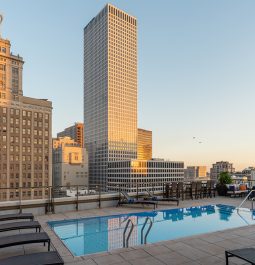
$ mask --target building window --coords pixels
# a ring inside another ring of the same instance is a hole
[[[0,92],[0,98],[5,99],[6,99],[6,94],[2,92],[1,94]]]
[[[6,71],[6,65],[2,64],[0,64],[0,71]]]

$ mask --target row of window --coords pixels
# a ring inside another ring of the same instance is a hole
[[[30,111],[23,110],[22,112],[22,116],[25,117],[30,117],[32,116],[32,112]],[[18,115],[20,114],[20,110],[19,109],[15,109],[11,108],[10,110],[10,114],[13,115],[15,114]],[[33,113],[35,118],[43,118],[43,113],[39,112],[35,112]],[[1,108],[0,107],[0,111],[2,108],[2,113],[5,114],[7,114],[7,108],[5,107]],[[44,116],[46,121],[47,120],[49,119],[49,114],[45,114]]]
[[[114,15],[120,18],[121,19],[125,20],[125,21],[130,23],[131,24],[136,25],[136,19],[135,19],[121,11],[122,10],[119,10],[111,6],[109,6],[109,10],[110,14]]]
[[[49,140],[47,139],[46,138],[43,142],[43,139],[39,138],[34,138],[34,144],[37,144],[42,145],[44,141],[45,146],[49,144]],[[10,138],[10,142],[13,143],[19,143],[19,137],[15,137],[11,136]],[[22,138],[22,141],[24,145],[27,142],[29,144],[31,143],[31,139],[29,138],[28,137],[26,142],[26,138]],[[8,136],[4,135],[2,137],[2,143],[5,143],[7,142],[7,137]],[[5,149],[8,147],[4,144],[3,145],[3,149]],[[30,134],[30,132],[27,132],[27,134]],[[0,139],[1,141],[1,137]],[[46,131],[45,132],[46,134]]]
[[[14,124],[14,121],[16,125],[19,125],[20,123],[20,119],[18,118],[15,119],[11,117],[10,120],[10,124]],[[29,120],[25,121],[27,120],[22,120],[23,127],[24,126],[26,125],[31,126],[31,121]],[[1,120],[0,118],[0,122],[2,119],[2,123],[5,124],[7,123],[7,117],[5,116],[3,116]],[[38,124],[38,127],[42,127],[42,122],[38,122],[38,123],[36,122],[35,126],[36,128]],[[49,123],[47,122],[45,122],[44,127],[47,129],[49,127]]]

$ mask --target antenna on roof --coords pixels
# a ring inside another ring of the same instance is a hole
[[[0,14],[0,39],[1,37],[1,25],[3,21],[3,16],[4,15]]]

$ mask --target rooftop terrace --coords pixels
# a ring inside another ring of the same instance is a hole
[[[46,222],[53,220],[73,219],[85,217],[102,216],[120,214],[134,212],[141,212],[147,210],[151,210],[151,207],[142,208],[138,206],[110,207],[96,208],[91,204],[89,205],[95,209],[90,209],[77,211],[67,211],[62,213],[42,215],[36,215],[35,219],[39,221],[43,229],[50,236],[52,244],[52,249],[56,248],[67,265],[75,264],[79,265],[114,264],[124,265],[131,264],[147,265],[172,264],[225,264],[224,250],[247,247],[255,247],[255,226],[253,225],[206,234],[182,238],[175,240],[163,241],[156,243],[113,250],[109,252],[88,255],[80,257],[74,257],[50,228]],[[243,198],[215,197],[217,198],[207,198],[195,200],[189,200],[181,201],[179,206],[180,208],[213,204],[222,204],[238,206]],[[47,251],[47,247],[39,244],[29,244],[29,245],[10,247],[4,249],[0,249],[0,255],[1,259],[10,256],[19,255],[42,251]],[[158,209],[178,208],[173,204],[169,203],[165,203],[158,206]],[[232,258],[229,264],[246,264],[237,259]],[[5,232],[5,234],[17,234],[17,230],[12,232]],[[244,207],[250,208],[250,202],[246,202]],[[18,233],[27,233],[29,230],[22,230]],[[31,208],[22,211],[27,212],[34,210]],[[114,206],[116,201],[111,201]],[[109,206],[109,201],[107,205],[101,206]]]

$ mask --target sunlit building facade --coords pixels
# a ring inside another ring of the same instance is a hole
[[[137,141],[137,159],[140,160],[151,160],[152,158],[152,131],[142,129],[138,128]]]
[[[141,191],[146,191],[147,189],[157,191],[162,191],[164,184],[169,182],[176,181],[176,182],[184,180],[184,162],[173,161],[155,160],[130,160],[128,161],[117,161],[109,162],[108,177],[108,186],[109,190],[116,191],[120,190],[128,192],[132,192]]]
[[[79,122],[76,122],[74,125],[64,129],[64,131],[57,133],[57,137],[69,137],[74,140],[74,141],[80,145],[80,147],[84,147],[84,124]]]
[[[189,166],[185,169],[184,174],[185,181],[186,180],[193,180],[206,179],[207,177],[207,167],[205,166]]]
[[[136,18],[109,4],[108,3],[96,17],[92,19],[84,29],[84,114],[85,134],[85,145],[88,151],[89,159],[89,170],[90,180],[92,184],[101,184],[103,188],[107,187],[108,161],[128,160],[137,158],[137,23]]]
[[[0,38],[0,187],[6,189],[1,189],[0,194],[0,200],[37,199],[48,197],[48,190],[47,186],[51,184],[52,179],[51,132],[52,103],[47,100],[37,99],[23,96],[22,81],[23,61],[22,57],[13,55],[10,51],[11,45],[10,41]]]

